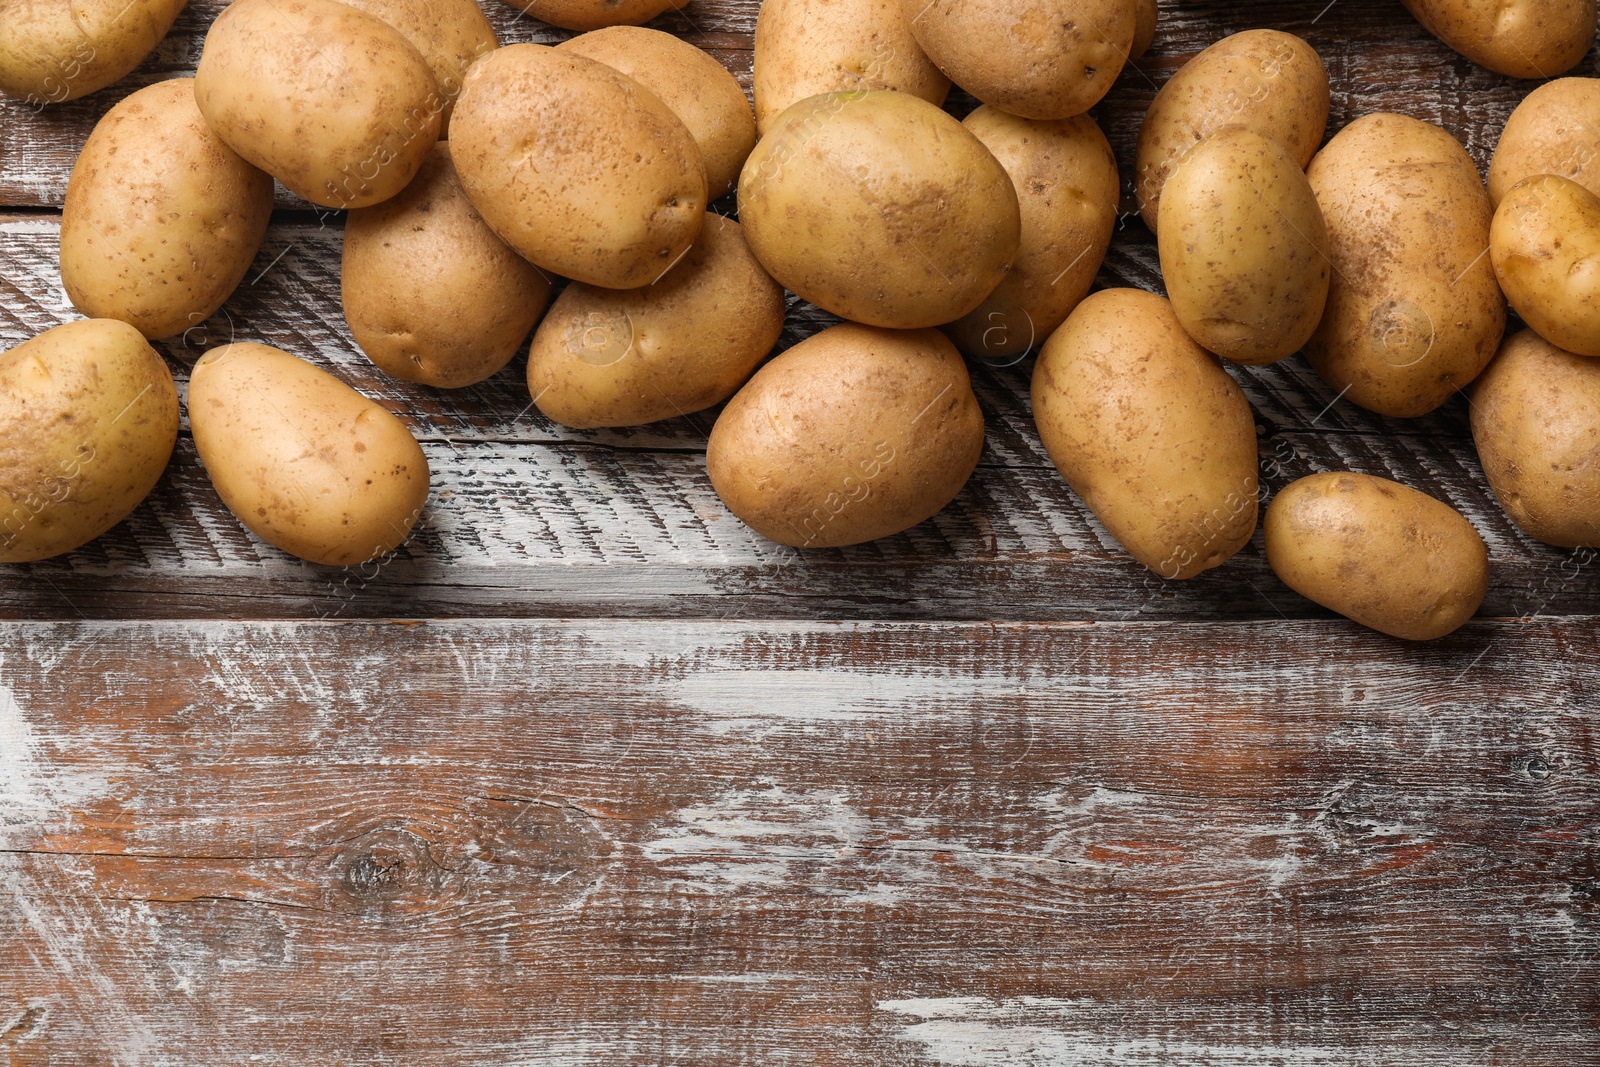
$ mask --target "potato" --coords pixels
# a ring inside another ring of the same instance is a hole
[[[424,58],[434,76],[443,104],[441,115],[441,138],[447,137],[450,120],[466,72],[476,60],[499,46],[495,31],[474,0],[340,0],[348,5],[380,19],[400,32]]]
[[[1206,349],[1241,364],[1270,364],[1299,350],[1318,328],[1327,299],[1330,275],[1327,231],[1319,205],[1300,165],[1278,141],[1236,125],[1207,137],[1182,157],[1166,181],[1160,204],[1159,256],[1173,310],[1188,333]]]
[[[992,362],[1013,363],[1054,331],[1088,292],[1103,261],[1117,223],[1121,186],[1113,153],[1100,128],[1086,115],[1058,121],[1039,121],[1017,118],[984,104],[969,115],[963,124],[1004,166],[1019,199],[1022,223],[1020,251],[1011,270],[977,309],[950,326],[948,332],[965,354]]]
[[[1305,352],[1322,379],[1362,407],[1391,417],[1413,417],[1432,411],[1478,375],[1496,351],[1506,324],[1505,302],[1487,254],[1491,211],[1477,168],[1456,139],[1439,127],[1400,115],[1374,114],[1357,120],[1341,131],[1315,159],[1307,175],[1327,222],[1334,271],[1323,321]]]
[[[1326,472],[1297,480],[1278,493],[1269,506],[1264,521],[1266,555],[1271,568],[1286,585],[1316,603],[1382,633],[1412,641],[1432,640],[1452,633],[1472,617],[1487,593],[1488,557],[1483,540],[1467,519],[1448,505],[1421,492],[1383,478],[1346,472]]]
[[[1565,73],[1583,60],[1594,38],[1596,27],[1596,0],[1401,0],[1422,25],[1452,49],[1492,71],[1514,77],[1546,79]]]
[[[1510,337],[1472,389],[1471,428],[1486,478],[1507,516],[1532,538],[1560,547],[1600,547],[1600,361],[1563,351],[1528,329]]]
[[[397,30],[381,20],[335,0],[236,0],[218,16],[206,38],[193,89],[200,109],[213,131],[240,155],[313,204],[333,208],[355,208],[381,202],[405,188],[437,139],[446,102],[424,57]]]
[[[1062,119],[1085,113],[1106,94],[1126,64],[1139,23],[1137,0],[902,0],[902,12],[922,50],[945,75],[977,99],[1013,115],[1040,120]]]
[[[503,0],[508,6],[525,11],[541,21],[569,30],[590,31],[611,26],[629,24],[642,24],[670,9],[677,9],[686,5],[689,0]]]
[[[1497,207],[1513,186],[1530,177],[1549,173],[1573,180],[1600,196],[1600,91],[1600,79],[1575,77],[1556,80],[1538,87],[1521,102],[1509,118],[1494,153],[1488,175],[1488,186],[1492,204]]]
[[[734,76],[706,52],[667,33],[641,27],[617,26],[581,35],[556,46],[608,65],[635,80],[662,100],[679,117],[694,136],[706,170],[709,198],[715,200],[730,191],[756,142],[756,130],[750,104]]]
[[[115,320],[87,320],[58,326],[0,355],[0,563],[30,562],[66,553],[98,537],[126,518],[154,488],[169,461],[179,431],[179,402],[168,366],[133,327]]]
[[[542,412],[555,421],[575,428],[631,426],[703,410],[732,396],[777,343],[786,313],[783,291],[765,272],[748,249],[736,222],[710,213],[690,253],[659,282],[638,290],[611,290],[574,283],[563,292],[537,332],[530,350],[527,374],[530,392]]]
[[[190,378],[188,408],[195,447],[222,501],[246,527],[270,544],[314,563],[341,566],[361,563],[388,554],[404,542],[419,517],[429,492],[429,466],[416,440],[396,416],[331,375],[286,352],[262,344],[238,343],[212,349],[196,363]]]
[[[1502,291],[1526,324],[1557,347],[1582,356],[1600,356],[1600,241],[1600,198],[1578,183],[1553,175],[1542,175],[1517,184],[1503,200],[1493,219],[1490,244],[1493,268]]]
[[[342,305],[354,340],[379,368],[399,378],[441,388],[458,388],[481,382],[507,366],[550,302],[551,280],[496,238],[461,191],[447,143],[438,143],[408,188],[382,204],[350,211],[346,220],[341,275]]]
[[[157,47],[187,3],[182,0],[0,0],[0,93],[22,99],[35,106],[73,100],[110,85],[131,72]]]
[[[1175,164],[1192,146],[1226,126],[1237,124],[1280,141],[1302,167],[1309,163],[1321,143],[1326,127],[1330,103],[1328,76],[1320,57],[1308,43],[1293,35],[1273,30],[1251,30],[1228,37],[1199,53],[1163,86],[1146,114],[1137,142],[1135,188],[1141,215],[1152,232],[1158,231],[1160,191]]]
[[[934,104],[943,104],[951,84],[923,52],[913,36],[899,0],[763,0],[755,31],[753,90],[756,120],[760,134],[765,135],[783,112],[796,103],[818,94],[863,89],[889,89],[907,92]]]
[[[1166,579],[1188,579],[1225,562],[1249,541],[1256,523],[1258,484],[1255,420],[1244,395],[1215,358],[1188,337],[1165,298],[1141,290],[1115,289],[1098,292],[1083,301],[1041,350],[1032,378],[1032,402],[1039,435],[1053,463],[1107,530],[1135,559]]]
[[[748,159],[738,189],[739,214],[749,245],[766,269],[787,289],[844,319],[887,328],[922,328],[951,322],[972,312],[1002,281],[1020,249],[1021,229],[1019,200],[1002,165],[963,125],[937,107],[907,93],[879,90],[826,94],[803,101],[783,114]]]
[[[699,232],[708,198],[705,171],[692,133],[661,99],[615,69],[580,55],[540,45],[520,44],[502,48],[480,60],[467,76],[452,128],[451,150],[463,188],[485,221],[515,250],[541,267],[575,280],[610,288],[635,288],[655,282],[690,248]]]
[[[1157,0],[1136,0],[1135,5],[1136,27],[1129,58],[1139,58],[1147,52],[1154,42],[1158,26],[1159,12]]]

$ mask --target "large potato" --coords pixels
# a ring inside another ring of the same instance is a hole
[[[353,338],[378,367],[397,377],[441,388],[457,388],[482,382],[508,364],[549,303],[551,281],[494,235],[460,189],[447,142],[438,144],[405,191],[382,204],[350,211],[345,226],[341,275],[342,304]]]
[[[1264,524],[1266,554],[1270,566],[1284,583],[1307,598],[1372,629],[1410,641],[1433,640],[1454,631],[1471,618],[1487,593],[1488,552],[1480,536],[1467,519],[1448,505],[1418,491],[1383,478],[1346,472],[1327,472],[1300,479],[1279,492],[1267,509]]]
[[[0,0],[0,92],[39,105],[76,99],[114,83],[133,70],[161,42],[184,7],[187,0]]]
[[[920,328],[949,323],[973,311],[1001,282],[1018,254],[1021,238],[1020,206],[1013,185],[1000,163],[962,124],[937,107],[905,92],[867,91],[812,96],[784,113],[748,159],[738,189],[739,215],[751,248],[770,273],[795,294],[845,319],[887,328]]]
[[[1037,121],[1019,118],[985,105],[972,112],[963,123],[1003,165],[1019,198],[1022,224],[1020,248],[1013,268],[977,309],[950,326],[949,333],[967,355],[993,362],[1014,361],[1051,334],[1088,292],[1103,261],[1117,223],[1120,187],[1115,157],[1101,129],[1086,115],[1058,121]]]
[[[589,31],[611,26],[629,24],[642,24],[670,9],[684,7],[688,0],[503,0],[507,5],[524,11],[541,21],[570,30]]]
[[[319,206],[348,209],[381,202],[405,188],[437,139],[446,102],[424,57],[400,32],[380,19],[336,0],[236,0],[212,23],[196,74],[195,94],[200,110],[215,133],[243,157],[282,182],[289,190]]]
[[[88,319],[56,327],[0,355],[0,563],[30,562],[69,552],[104,533],[128,516],[153,489],[171,457],[178,433],[179,405],[175,386],[165,363],[134,328],[120,321]]]
[[[450,147],[463,187],[483,218],[509,245],[536,264],[568,278],[610,288],[634,288],[655,282],[687,251],[700,231],[707,200],[706,174],[692,133],[661,99],[615,69],[581,55],[532,43],[504,47],[480,60],[468,74],[454,120]]]
[[[1491,71],[1519,78],[1544,79],[1560,75],[1576,66],[1587,53],[1596,31],[1596,0],[1402,0],[1406,8],[1431,32],[1451,48]]]
[[[1151,231],[1158,231],[1160,191],[1175,164],[1192,146],[1226,126],[1237,124],[1280,141],[1302,167],[1309,163],[1322,141],[1331,104],[1327,72],[1316,50],[1296,36],[1274,30],[1251,30],[1223,39],[1192,58],[1163,86],[1146,114],[1137,144],[1135,188],[1141,214]]]
[[[1583,356],[1600,357],[1600,197],[1572,180],[1544,174],[1515,186],[1501,203],[1491,226],[1491,256],[1495,273],[1504,294],[1526,324],[1555,346]]]
[[[709,213],[697,243],[678,265],[656,284],[636,290],[612,290],[573,283],[562,293],[537,332],[530,349],[527,377],[531,393],[542,412],[557,422],[574,427],[633,426],[700,411],[730,397],[777,344],[785,314],[784,293],[749,252],[737,222]]]
[[[1032,404],[1039,435],[1053,463],[1109,532],[1137,560],[1166,579],[1188,579],[1227,561],[1251,539],[1257,518],[1258,468],[1254,417],[1244,395],[1215,358],[1189,338],[1164,298],[1139,290],[1113,288],[1085,299],[1042,349],[1032,377]]]
[[[901,532],[935,515],[954,499],[975,469],[983,444],[983,420],[961,357],[950,342],[936,331],[889,331],[845,323],[812,336],[764,366],[724,409],[710,436],[707,460],[712,485],[731,511],[765,538],[796,547],[819,548],[856,544]]]
[[[1240,363],[1258,365],[1274,362],[1298,351],[1317,329],[1326,304],[1330,274],[1327,231],[1318,202],[1299,163],[1277,141],[1236,125],[1206,138],[1182,157],[1167,179],[1160,203],[1159,256],[1174,312],[1189,334],[1209,351]]]
[[[1506,321],[1505,303],[1488,255],[1491,209],[1477,169],[1460,144],[1441,128],[1404,116],[1374,113],[1343,129],[1314,160],[1307,175],[1327,223],[1334,271],[1324,320],[1305,352],[1322,379],[1357,404],[1386,416],[1413,417],[1433,410],[1479,374],[1500,344]]]
[[[1497,207],[1512,187],[1529,178],[1547,173],[1571,179],[1600,196],[1600,78],[1563,78],[1539,86],[1522,101],[1508,119],[1493,156],[1487,180],[1491,201]]]
[[[441,137],[446,137],[455,101],[459,95],[466,72],[477,59],[498,47],[497,35],[475,0],[340,0],[345,3],[380,19],[400,32],[424,58],[433,74],[443,102],[441,114]]]
[[[270,544],[312,562],[329,565],[356,565],[386,555],[405,541],[421,513],[429,490],[429,466],[416,440],[396,416],[327,373],[283,351],[260,344],[242,343],[214,348],[196,363],[190,379],[188,409],[195,447],[222,501],[246,527]]]

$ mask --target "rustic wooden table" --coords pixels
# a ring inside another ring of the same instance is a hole
[[[255,269],[209,327],[163,348],[180,383],[201,350],[231,337],[266,341],[320,362],[399,413],[416,429],[435,472],[435,497],[409,549],[382,567],[336,571],[300,563],[248,536],[214,497],[186,434],[156,493],[113,533],[67,557],[0,573],[0,1048],[11,1064],[1254,1065],[1600,1065],[1600,662],[1596,559],[1531,543],[1504,518],[1482,480],[1461,398],[1426,419],[1390,422],[1337,401],[1300,360],[1234,372],[1255,407],[1269,485],[1330,467],[1384,474],[1437,493],[1485,534],[1495,573],[1481,619],[1433,646],[1402,645],[1328,615],[1275,580],[1255,543],[1223,569],[1182,587],[1158,582],[1125,559],[1048,464],[1027,414],[1028,363],[973,371],[990,430],[982,466],[954,506],[906,535],[854,549],[800,555],[762,542],[722,509],[702,472],[708,415],[622,432],[569,432],[530,412],[520,365],[460,394],[403,386],[376,373],[349,341],[337,302],[340,225],[285,197]],[[1265,25],[1305,35],[1326,57],[1335,88],[1331,132],[1364,112],[1393,109],[1445,125],[1485,164],[1505,117],[1530,86],[1481,71],[1425,35],[1394,0],[1164,4],[1161,38],[1097,111],[1128,177],[1141,112],[1183,59],[1228,32]],[[0,346],[74,317],[56,272],[57,215],[74,155],[100,114],[133,88],[192,70],[220,0],[195,0],[158,53],[118,87],[41,113],[9,100],[0,112]],[[756,0],[700,0],[658,23],[710,49],[748,84]],[[1134,216],[1125,220],[1101,281],[1160,289],[1152,240]],[[561,36],[484,0],[505,42]],[[794,306],[786,345],[827,320]]]

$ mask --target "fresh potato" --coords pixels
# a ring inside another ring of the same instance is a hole
[[[1548,173],[1573,180],[1600,196],[1600,79],[1573,77],[1549,82],[1535,89],[1515,109],[1506,124],[1494,154],[1487,179],[1492,204],[1497,207],[1512,187],[1528,178]]]
[[[1002,163],[1019,199],[1022,224],[1020,249],[1012,269],[977,309],[950,326],[949,333],[965,354],[992,362],[1014,361],[1051,334],[1088,292],[1103,261],[1117,223],[1120,187],[1115,158],[1101,129],[1086,115],[1055,121],[1024,120],[984,104],[969,115],[963,124]]]
[[[1491,213],[1487,195],[1475,165],[1455,138],[1440,128],[1399,114],[1373,114],[1357,120],[1341,131],[1315,159],[1307,175],[1326,219],[1334,271],[1325,316],[1305,353],[1323,380],[1362,407],[1391,417],[1413,417],[1432,411],[1478,375],[1498,348],[1506,323],[1505,303],[1488,254]]]
[[[1135,0],[1136,27],[1129,58],[1139,58],[1147,52],[1154,42],[1158,26],[1159,12],[1157,0]]]
[[[214,133],[247,160],[276,178],[292,192],[324,208],[355,208],[381,202],[405,188],[437,139],[446,102],[423,55],[397,30],[380,19],[335,0],[236,0],[217,17],[207,36],[193,89],[200,109]]]
[[[464,189],[485,221],[513,248],[539,266],[572,279],[610,288],[636,288],[657,281],[690,247],[699,233],[707,201],[707,177],[692,133],[660,98],[617,70],[582,55],[534,44],[503,47],[480,60],[469,73],[454,120],[450,149]]]
[[[49,330],[0,356],[0,563],[30,562],[66,553],[98,537],[126,518],[157,484],[173,451],[179,427],[179,399],[167,365],[132,326],[111,319],[72,322]]]
[[[1487,593],[1488,551],[1472,524],[1452,507],[1423,493],[1384,478],[1345,472],[1328,472],[1300,479],[1279,492],[1268,508],[1264,522],[1266,556],[1279,579],[1305,597],[1374,630],[1410,641],[1432,640],[1452,633],[1472,617]]]
[[[381,204],[349,212],[345,227],[341,276],[342,307],[354,339],[378,367],[395,377],[443,388],[457,388],[479,383],[507,366],[550,302],[551,282],[539,269],[512,251],[486,225],[461,190],[447,143],[438,143],[408,188]]]
[[[1141,290],[1115,289],[1098,292],[1083,301],[1041,350],[1032,378],[1032,402],[1039,435],[1053,463],[1108,531],[1135,559],[1166,579],[1188,579],[1227,561],[1251,539],[1257,516],[1258,477],[1255,420],[1244,395],[1215,358],[1190,339],[1165,298]]]
[[[76,99],[115,83],[137,67],[158,45],[186,5],[186,0],[0,0],[0,92],[38,106]]]
[[[443,103],[441,114],[441,138],[447,137],[450,120],[466,72],[476,60],[499,46],[495,32],[475,0],[340,0],[345,3],[380,19],[400,32],[424,58],[433,74]]]
[[[546,23],[570,30],[591,31],[609,26],[644,23],[668,10],[682,8],[689,0],[503,0],[508,6],[519,9]]]
[[[1317,200],[1298,161],[1277,141],[1238,125],[1207,137],[1182,157],[1167,179],[1160,203],[1159,256],[1173,310],[1188,333],[1206,349],[1236,362],[1255,365],[1271,363],[1297,352],[1317,329],[1326,303],[1330,276],[1327,230]]]
[[[783,290],[766,273],[746,246],[738,222],[710,213],[690,253],[659,282],[638,290],[611,290],[574,283],[563,292],[537,332],[530,350],[527,376],[531,394],[542,412],[555,421],[575,428],[633,426],[703,410],[732,396],[779,341],[785,314]]]
[[[1021,239],[1020,205],[1010,178],[995,157],[959,122],[934,105],[907,93],[880,90],[826,94],[802,101],[781,116],[748,159],[738,189],[739,216],[752,251],[774,277],[797,295],[845,319],[887,328],[921,328],[952,322],[972,312],[1000,284],[1017,256]]]
[[[1596,0],[1401,0],[1422,25],[1451,48],[1480,65],[1498,73],[1524,79],[1545,79],[1560,75],[1576,66],[1587,53],[1596,31]]]
[[[416,440],[396,416],[329,374],[285,352],[261,344],[239,343],[212,349],[196,363],[190,378],[188,409],[195,447],[222,501],[245,526],[268,543],[314,563],[343,566],[362,563],[390,553],[405,541],[420,515],[429,490],[429,466]]]
[[[1330,103],[1328,76],[1320,57],[1308,43],[1293,35],[1274,30],[1251,30],[1225,38],[1198,54],[1178,71],[1158,93],[1143,122],[1137,145],[1135,190],[1143,220],[1152,231],[1158,231],[1160,193],[1174,165],[1191,147],[1224,127],[1237,124],[1280,141],[1302,167],[1309,163],[1321,143],[1326,127]]]
[[[1494,217],[1491,232],[1491,255],[1495,275],[1507,299],[1528,326],[1557,347],[1582,356],[1600,357],[1600,198],[1574,181],[1551,174],[1523,181],[1509,192]]]

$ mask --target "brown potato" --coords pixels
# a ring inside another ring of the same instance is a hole
[[[1159,11],[1157,0],[1135,0],[1136,28],[1129,58],[1139,58],[1147,52],[1154,42],[1158,27]]]
[[[1600,196],[1600,78],[1561,78],[1538,87],[1519,104],[1508,120],[1495,151],[1487,179],[1492,204],[1497,207],[1512,187],[1528,178],[1549,173],[1575,181]]]
[[[345,3],[380,19],[399,31],[425,59],[433,74],[443,101],[440,138],[447,138],[450,119],[467,71],[476,60],[499,46],[495,32],[475,0],[340,0]]]
[[[140,64],[161,42],[187,3],[181,0],[0,0],[0,94],[15,97],[37,106],[73,100],[117,82]]]
[[[508,6],[525,11],[531,16],[549,24],[570,30],[591,31],[609,26],[644,23],[668,10],[682,8],[689,0],[503,0]]]
[[[1422,25],[1451,48],[1492,71],[1514,77],[1546,79],[1563,74],[1578,64],[1588,52],[1596,31],[1596,0],[1401,0]]]
[[[1510,191],[1495,214],[1491,232],[1491,255],[1495,273],[1504,294],[1526,324],[1555,346],[1583,356],[1600,357],[1600,198],[1574,181],[1552,175],[1543,175],[1520,183]]]

